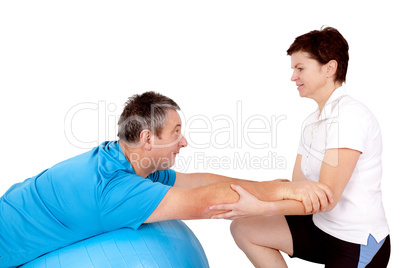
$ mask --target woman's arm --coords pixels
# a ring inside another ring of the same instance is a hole
[[[293,171],[292,177],[292,181],[306,181],[309,180],[305,177],[303,171],[302,173],[301,165],[302,155],[298,154],[297,155]]]
[[[345,148],[337,148],[335,149],[328,149],[325,153],[320,172],[319,181],[329,187],[333,193],[335,199],[322,211],[330,211],[335,208],[341,197],[353,173],[362,152],[356,150]],[[283,200],[285,201],[272,202],[268,206],[270,208],[266,208],[271,215],[296,215],[311,214],[303,212],[303,206],[292,200]]]
[[[292,200],[285,200],[273,202],[264,202],[258,199],[239,186],[232,185],[232,188],[239,194],[240,198],[238,202],[233,204],[227,204],[212,206],[211,209],[214,210],[224,209],[230,211],[225,213],[214,216],[214,218],[237,219],[235,218],[263,215],[269,216],[278,215],[304,215],[319,212],[313,210],[312,212],[306,211],[301,202]],[[320,211],[331,211],[337,204],[352,175],[360,156],[361,152],[355,150],[344,148],[338,149],[328,149],[325,154],[321,168],[320,175],[320,182],[325,184],[330,188],[334,195],[333,201],[326,205],[322,204],[325,209]],[[298,155],[293,174],[295,181],[304,179],[298,169],[301,162],[301,156]]]
[[[238,218],[256,216],[263,216],[286,215],[300,215],[315,214],[315,211],[309,211],[307,212],[302,202],[293,200],[285,200],[269,202],[262,201],[257,198],[253,195],[240,186],[232,184],[231,186],[233,190],[237,192],[240,197],[236,203],[215,205],[210,206],[210,210],[215,212],[224,210],[225,212],[220,214],[216,214],[211,217],[213,219],[228,219],[233,220]]]
[[[342,195],[353,173],[359,159],[361,152],[356,150],[344,148],[337,149],[328,149],[325,154],[321,168],[319,181],[325,184],[333,191],[334,197],[334,203],[328,206],[327,211],[331,210],[336,206]]]

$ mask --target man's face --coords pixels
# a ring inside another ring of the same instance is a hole
[[[156,166],[157,170],[164,170],[169,168],[174,165],[176,156],[179,152],[182,147],[186,147],[188,144],[181,132],[182,123],[179,115],[174,109],[169,109],[167,113],[167,120],[159,139],[156,135],[153,135],[152,142],[153,142],[152,147],[154,157],[154,161],[156,161]]]

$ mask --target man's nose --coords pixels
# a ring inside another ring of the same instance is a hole
[[[183,135],[181,139],[179,142],[179,146],[181,147],[185,147],[189,144],[188,143],[185,137]]]

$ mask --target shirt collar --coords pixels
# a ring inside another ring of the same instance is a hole
[[[346,88],[345,86],[341,86],[335,90],[327,101],[319,117],[319,120],[323,120],[326,119],[331,116],[332,113],[335,108],[339,102],[339,100],[345,96],[347,96]]]

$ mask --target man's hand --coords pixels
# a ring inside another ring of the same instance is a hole
[[[325,211],[328,205],[334,202],[333,194],[330,188],[325,184],[317,182],[311,181],[295,181],[297,182],[288,183],[283,192],[283,198],[289,200],[295,200],[299,201],[303,204],[305,209],[305,213],[310,214],[314,214],[321,211]]]

